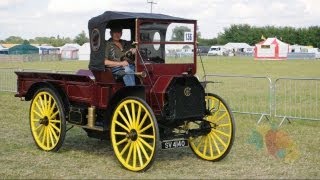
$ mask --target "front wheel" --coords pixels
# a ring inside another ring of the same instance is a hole
[[[155,117],[151,109],[145,101],[139,98],[135,97],[128,97],[121,101],[117,106],[114,111],[111,124],[111,139],[114,152],[118,160],[122,166],[129,170],[134,171],[144,171],[148,169],[152,164],[157,153],[159,137],[159,132],[157,122]]]
[[[214,161],[218,161],[224,158],[229,152],[233,144],[235,131],[235,127],[234,118],[232,113],[230,109],[224,100],[220,96],[213,94],[209,93],[205,95],[206,107],[209,114],[204,119],[207,121],[197,122],[189,122],[189,128],[200,128],[205,126],[209,128],[209,132],[205,135],[200,136],[196,137],[190,137],[189,140],[190,146],[193,152],[200,158],[205,160]]]

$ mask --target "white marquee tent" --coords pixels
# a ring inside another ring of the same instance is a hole
[[[64,59],[77,60],[79,56],[79,51],[80,45],[76,44],[66,44],[60,48],[61,52],[61,58]]]
[[[83,45],[79,47],[79,53],[78,51],[79,55],[79,60],[90,60],[90,43],[84,43]]]
[[[245,43],[235,43],[229,42],[231,43],[228,43],[223,46],[225,49],[232,50],[234,49],[236,51],[244,51],[244,49],[251,48],[251,46],[249,44]]]

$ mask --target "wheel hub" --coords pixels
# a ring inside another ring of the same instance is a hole
[[[46,127],[49,123],[49,120],[47,116],[43,117],[45,118],[40,119],[39,123],[45,125]]]
[[[138,134],[136,130],[132,129],[128,134],[127,137],[131,139],[132,141],[136,141],[138,137]]]
[[[205,121],[203,121],[200,125],[200,129],[201,129],[203,133],[208,134],[211,132],[211,128],[215,128],[216,127],[212,127],[210,123],[211,122]]]

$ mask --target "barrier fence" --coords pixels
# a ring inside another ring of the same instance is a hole
[[[227,75],[209,74],[204,76],[204,80],[208,82],[206,88],[206,92],[211,92],[217,94],[223,98],[230,105],[233,112],[238,113],[259,115],[258,124],[264,117],[268,119],[271,115],[272,103],[271,105],[272,93],[272,82],[269,77],[257,76],[231,75]]]
[[[282,118],[280,125],[287,119],[290,123],[290,119],[320,120],[320,78],[279,78],[275,80],[274,87],[275,101],[274,105],[275,109],[275,117]]]
[[[263,76],[230,75],[213,74],[204,75],[204,80],[207,81],[206,92],[214,93],[222,97],[230,106],[234,113],[250,114],[259,116],[257,123],[261,122],[263,118],[269,119],[269,117],[283,118],[278,126],[281,126],[285,120],[297,119],[312,120],[320,120],[320,78],[279,78],[272,82],[271,78]],[[0,91],[16,92],[17,88],[17,77],[14,71],[35,72],[47,72],[69,74],[76,73],[73,71],[63,71],[31,69],[4,68],[0,68]]]
[[[24,62],[41,61],[60,61],[62,60],[61,55],[57,54],[44,54],[46,55],[38,54],[31,54],[19,55],[15,55],[13,54],[9,55],[5,54],[7,55],[0,55],[0,62]]]
[[[19,70],[15,68],[1,68],[0,71],[0,91],[11,92],[16,92],[17,88],[17,77],[15,73],[14,72]]]

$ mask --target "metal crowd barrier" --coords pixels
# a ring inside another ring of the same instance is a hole
[[[320,78],[279,78],[275,80],[274,86],[275,100],[274,105],[275,111],[275,117],[282,118],[282,120],[279,125],[280,127],[286,119],[289,121],[294,119],[311,120],[320,120]]]
[[[13,73],[19,69],[13,68],[1,68],[0,71],[0,91],[11,92],[16,92],[17,88],[17,77],[15,73]]]
[[[257,122],[259,124],[264,117],[269,120],[269,118],[272,114],[272,82],[269,77],[261,76],[232,75],[209,74],[204,76],[204,80],[208,82],[206,86],[206,92],[211,92],[217,94],[226,100],[232,110],[232,112],[237,113],[258,115],[261,116]]]
[[[17,77],[15,73],[14,73],[15,71],[28,72],[49,72],[58,73],[69,74],[73,74],[76,72],[72,71],[59,71],[47,69],[28,69],[10,68],[0,68],[0,91],[7,92],[16,92],[17,90]]]

